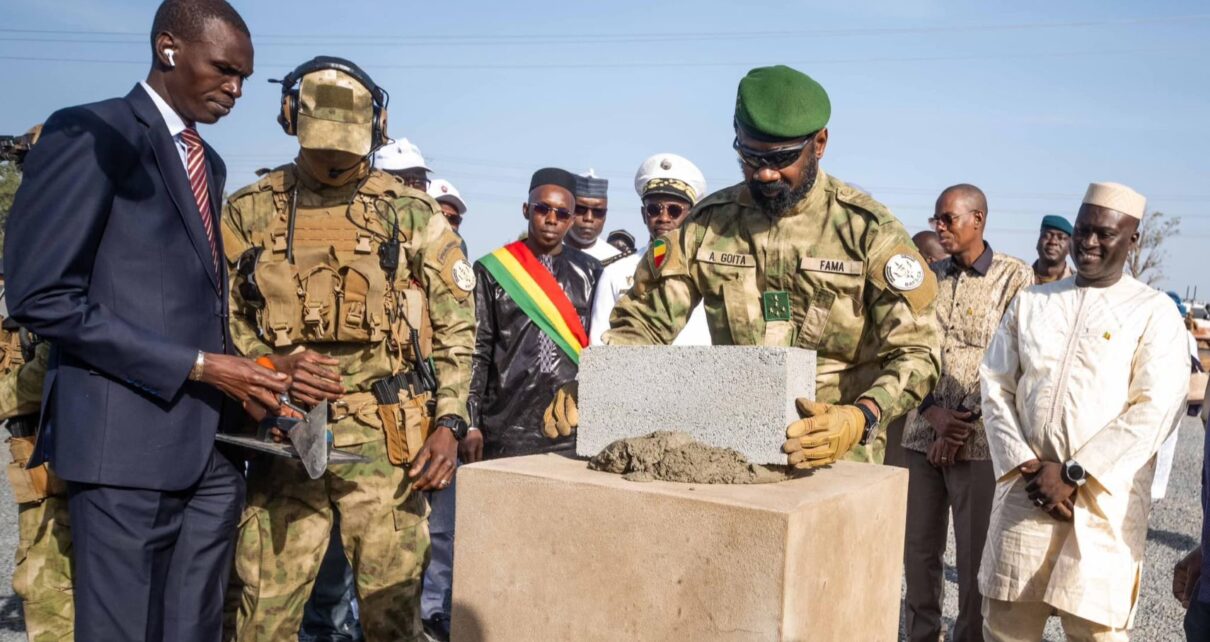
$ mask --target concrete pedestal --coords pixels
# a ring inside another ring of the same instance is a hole
[[[550,454],[473,464],[459,469],[452,639],[461,641],[596,640],[785,640],[890,641],[897,636],[907,489],[907,472],[898,468],[843,462],[810,476],[776,484],[719,486],[625,481],[619,476],[587,470],[586,463]]]

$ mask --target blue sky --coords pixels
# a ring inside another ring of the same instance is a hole
[[[279,89],[267,83],[315,54],[340,55],[360,63],[391,95],[390,134],[417,142],[435,170],[460,188],[471,209],[462,230],[475,257],[514,237],[523,227],[520,210],[531,171],[550,164],[581,172],[591,167],[611,181],[608,229],[642,230],[632,178],[641,160],[656,152],[676,152],[701,166],[713,190],[739,181],[730,130],[736,83],[750,67],[783,62],[809,73],[828,90],[834,107],[824,171],[864,187],[893,210],[911,232],[923,229],[937,192],[954,182],[972,182],[984,188],[990,199],[989,241],[997,249],[1031,260],[1038,222],[1044,214],[1074,215],[1089,180],[1125,182],[1149,197],[1150,208],[1183,217],[1182,235],[1168,244],[1165,286],[1180,290],[1197,285],[1202,298],[1210,298],[1210,275],[1201,262],[1210,243],[1210,123],[1210,7],[1196,1],[963,3],[928,0],[857,2],[482,2],[412,2],[236,0],[256,44],[256,72],[232,115],[201,133],[222,152],[230,168],[229,191],[252,181],[255,168],[287,162],[297,147],[275,124]],[[59,107],[123,94],[147,72],[147,36],[156,2],[128,0],[5,0],[0,7],[0,55],[5,99],[0,101],[0,132],[18,134]]]

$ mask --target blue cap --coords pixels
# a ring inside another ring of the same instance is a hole
[[[1073,226],[1066,218],[1056,215],[1047,215],[1042,218],[1041,229],[1053,229],[1064,232],[1070,237],[1073,232]]]
[[[1173,291],[1165,292],[1173,301],[1176,305],[1182,317],[1187,316],[1188,310],[1177,293]]]

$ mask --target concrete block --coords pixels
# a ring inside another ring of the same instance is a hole
[[[815,351],[801,349],[742,346],[591,346],[582,355],[578,378],[580,419],[576,450],[578,455],[591,458],[614,440],[644,435],[657,430],[677,430],[687,432],[697,440],[713,446],[731,448],[743,454],[752,464],[785,464],[785,454],[781,451],[787,426],[798,418],[794,399],[801,397],[815,399]]]
[[[462,642],[504,642],[538,640],[613,641],[867,641],[895,640],[897,636],[908,474],[900,468],[843,462],[807,477],[774,484],[705,486],[664,482],[630,483],[615,475],[588,470],[584,462],[551,454],[476,463],[459,469],[452,639]]]

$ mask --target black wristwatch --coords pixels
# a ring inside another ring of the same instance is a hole
[[[873,412],[865,404],[855,403],[856,407],[861,411],[865,418],[866,424],[859,443],[862,445],[868,445],[874,441],[879,427],[879,423],[878,419]]]
[[[1061,465],[1061,476],[1064,482],[1070,485],[1078,487],[1086,484],[1086,471],[1079,463],[1074,460],[1068,460]]]
[[[450,429],[456,440],[460,441],[465,438],[468,430],[468,423],[458,415],[448,414],[437,419],[435,423],[435,428],[444,427]]]

